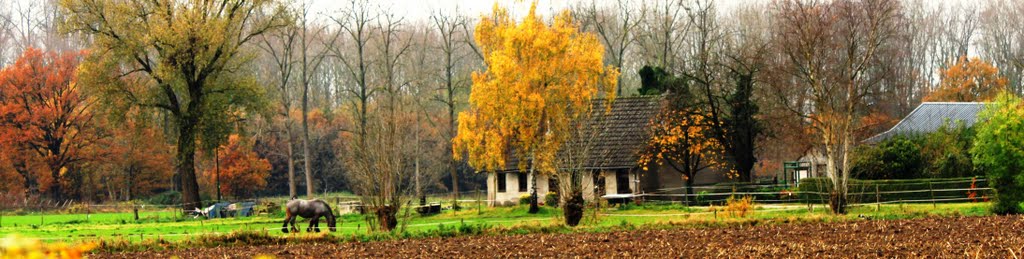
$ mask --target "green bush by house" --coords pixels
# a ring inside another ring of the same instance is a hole
[[[1024,102],[1018,97],[1004,92],[998,97],[996,102],[990,105],[979,114],[979,122],[975,144],[971,150],[975,165],[987,173],[992,182],[991,184],[995,190],[995,202],[993,206],[993,212],[1000,214],[1019,214],[1024,212],[1020,205],[1024,200]]]

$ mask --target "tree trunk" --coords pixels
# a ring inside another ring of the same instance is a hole
[[[289,194],[289,198],[293,198],[297,197],[297,190],[295,178],[294,153],[292,133],[292,127],[289,119],[287,119],[286,124],[285,131],[287,136],[286,139],[287,149],[286,147],[288,166],[287,164],[288,176]]]
[[[528,213],[535,214],[539,212],[539,208],[537,198],[537,190],[536,181],[537,177],[535,171],[535,155],[531,155],[530,164],[530,169],[529,174],[532,179],[532,184],[530,200],[530,205]]]
[[[582,194],[579,190],[573,190],[571,195],[569,197],[564,203],[563,208],[563,212],[566,221],[566,225],[573,227],[578,225],[583,216],[584,200]]]
[[[199,195],[199,189],[196,177],[195,168],[195,129],[198,119],[191,116],[180,121],[178,138],[177,155],[178,165],[177,169],[180,179],[182,203],[182,209],[189,210],[203,206],[202,202]]]
[[[61,197],[61,192],[62,192],[61,188],[60,175],[60,168],[51,168],[51,176],[53,180],[50,186],[51,196],[54,201],[60,201]]]
[[[133,186],[134,178],[133,168],[129,167],[127,171],[128,173],[127,181],[126,196],[126,201],[130,201],[132,198],[132,190]]]
[[[458,203],[458,199],[460,195],[459,191],[459,187],[456,163],[454,159],[450,157],[449,162],[450,174],[451,174],[453,201],[452,199],[453,205],[453,209],[458,210],[459,208]],[[453,153],[449,152],[449,156]],[[450,149],[451,145],[448,145]]]
[[[304,158],[304,168],[306,184],[306,193],[308,199],[312,199],[314,195],[313,177],[312,176],[313,172],[311,166],[312,157],[310,153],[308,119],[308,85],[305,85],[303,90],[302,107],[303,148]]]
[[[389,205],[385,205],[378,208],[376,212],[379,224],[382,230],[386,231],[390,231],[397,226],[397,218],[396,216],[398,209],[393,207]]]
[[[686,181],[684,182],[686,183],[685,200],[687,205],[690,205],[690,201],[696,199],[691,199],[690,195],[694,194],[693,193],[693,185],[695,181],[694,177],[687,177]]]
[[[449,160],[449,167],[452,183],[453,203],[453,207],[457,207],[457,201],[460,195],[459,190],[457,163],[454,158],[454,152],[451,145],[447,145],[448,152],[447,153]],[[448,96],[449,106],[448,104],[449,126],[448,130],[449,141],[454,138],[456,131],[455,118],[454,95],[454,89],[451,80],[451,76],[449,76],[448,83],[449,87]]]

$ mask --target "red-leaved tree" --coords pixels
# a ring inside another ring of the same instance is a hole
[[[77,52],[45,52],[29,47],[14,64],[0,70],[0,147],[12,170],[22,175],[27,189],[48,190],[53,199],[60,200],[63,194],[61,188],[63,175],[76,163],[80,162],[88,156],[83,150],[93,144],[98,136],[92,124],[92,115],[88,110],[88,102],[79,92],[76,86],[76,70],[81,54]]]
[[[215,166],[209,167],[205,175],[211,178],[210,181],[215,183],[219,179],[221,192],[231,195],[236,198],[250,196],[257,190],[264,188],[267,184],[266,180],[269,175],[271,166],[268,160],[260,157],[253,151],[251,143],[247,143],[243,138],[237,135],[231,135],[227,143],[218,148],[216,160],[219,166]],[[219,174],[217,171],[219,167]]]

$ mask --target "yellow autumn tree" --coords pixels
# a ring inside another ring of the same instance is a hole
[[[960,58],[957,62],[946,69],[940,71],[941,77],[941,82],[938,88],[925,97],[924,101],[966,102],[983,101],[989,101],[995,98],[999,93],[1007,88],[1008,80],[998,74],[998,69],[987,62],[976,57],[969,59],[965,56]]]
[[[482,171],[500,170],[506,168],[506,156],[511,153],[521,162],[516,165],[522,171],[543,174],[555,173],[554,157],[568,136],[570,122],[589,111],[592,99],[603,94],[605,98],[614,98],[618,69],[603,65],[604,49],[594,34],[580,32],[568,11],[558,14],[549,25],[536,12],[536,3],[532,3],[528,15],[518,22],[511,17],[506,9],[496,4],[490,16],[484,16],[475,31],[476,41],[483,55],[487,70],[474,72],[472,76],[473,82],[468,109],[458,115],[459,124],[457,136],[453,140],[453,150],[457,159],[468,158],[470,165]],[[534,188],[531,210],[536,211],[536,188]]]

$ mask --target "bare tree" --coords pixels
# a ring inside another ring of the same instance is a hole
[[[450,15],[437,10],[431,16],[433,27],[438,33],[438,40],[434,48],[438,50],[442,58],[440,62],[438,92],[433,99],[444,106],[446,117],[444,133],[445,142],[450,142],[455,136],[457,128],[456,113],[469,87],[468,73],[466,63],[472,54],[465,48],[473,46],[461,43],[468,40],[462,32],[468,26],[469,18],[462,15]],[[452,181],[451,188],[453,204],[457,204],[459,193],[458,161],[453,158],[451,145],[445,145],[447,151],[445,158],[448,162],[448,170]]]
[[[299,34],[299,29],[292,20],[289,25],[279,30],[273,31],[262,37],[262,43],[260,46],[266,53],[272,62],[273,66],[271,70],[277,82],[274,89],[281,103],[281,109],[278,114],[283,117],[287,163],[289,193],[289,197],[297,197],[294,162],[294,136],[293,129],[294,123],[291,118],[293,99],[290,88],[294,87],[292,77],[296,62],[297,54],[295,51],[296,40]]]
[[[586,3],[582,3],[573,7],[573,13],[582,24],[581,29],[594,31],[606,48],[608,63],[622,70],[626,70],[625,65],[626,56],[637,41],[636,31],[644,20],[646,9],[640,8],[633,2],[622,0],[616,0],[614,6],[608,6],[598,7],[596,0]],[[619,96],[623,96],[623,77],[630,73],[620,73],[616,89]]]
[[[599,173],[599,168],[605,167],[613,154],[610,149],[603,149],[599,147],[600,142],[623,137],[624,136],[606,136],[612,134],[608,111],[611,104],[607,99],[593,100],[593,107],[571,121],[569,136],[556,157],[559,166],[554,176],[558,184],[558,193],[560,202],[567,225],[576,226],[579,222],[583,215],[583,205],[584,201],[583,192],[587,191],[583,180],[595,173]]]
[[[774,36],[775,47],[781,50],[785,65],[783,70],[796,80],[798,91],[807,91],[812,109],[808,112],[789,105],[796,114],[812,121],[812,125],[820,135],[827,163],[826,175],[831,182],[830,205],[835,213],[845,213],[850,168],[848,154],[857,141],[853,135],[858,123],[857,115],[872,83],[864,74],[874,65],[879,48],[888,44],[896,30],[895,21],[901,14],[900,6],[890,1],[837,1],[825,3],[792,0],[776,2],[774,17],[778,30]],[[780,95],[782,103],[791,104],[785,95]]]
[[[981,21],[982,33],[979,47],[983,57],[1000,69],[1001,74],[1009,79],[1009,84],[1016,93],[1024,93],[1024,53],[1024,2],[1018,1],[996,0],[989,0],[981,13]]]
[[[310,111],[309,104],[310,88],[323,62],[326,58],[331,46],[338,37],[329,35],[326,39],[320,39],[325,33],[327,26],[313,21],[309,14],[311,6],[303,2],[297,9],[296,26],[298,26],[297,42],[300,53],[297,61],[300,74],[300,83],[302,87],[302,96],[301,100],[302,110],[302,134],[304,165],[307,198],[313,198],[314,192],[313,176],[315,172],[312,167],[313,158],[311,153],[308,116]],[[316,41],[325,41],[320,44]]]
[[[348,78],[354,85],[340,90],[346,94],[354,97],[353,105],[357,130],[356,136],[359,147],[365,145],[365,139],[367,123],[369,118],[368,107],[370,100],[377,90],[369,85],[368,78],[371,62],[368,58],[368,49],[371,39],[375,35],[371,27],[376,21],[380,15],[372,10],[368,2],[364,0],[352,0],[347,9],[342,12],[341,16],[332,18],[340,28],[344,38],[341,44],[333,44],[328,46],[333,56],[337,58],[341,66],[339,76]],[[345,50],[355,50],[354,54]]]
[[[331,48],[356,84],[355,88],[345,89],[353,101],[354,119],[357,125],[354,144],[349,144],[350,155],[347,160],[352,170],[348,170],[349,179],[353,181],[353,188],[366,204],[374,209],[379,227],[384,230],[393,230],[397,225],[397,213],[402,206],[402,199],[408,192],[407,183],[411,177],[409,165],[415,155],[410,152],[410,143],[418,142],[414,130],[415,111],[410,104],[409,88],[411,79],[401,65],[412,44],[412,32],[406,30],[405,18],[382,11],[372,10],[363,3],[354,2],[342,18],[335,18],[350,44],[355,44],[355,53],[348,53],[336,45]]]
[[[0,67],[5,66],[9,59],[13,59],[13,51],[10,47],[14,37],[13,34],[13,26],[12,15],[10,6],[11,2],[0,3]]]
[[[674,73],[680,69],[676,63],[679,57],[679,52],[683,45],[683,38],[690,25],[686,18],[686,13],[682,6],[682,0],[658,0],[652,5],[644,4],[642,11],[646,14],[643,21],[637,28],[635,37],[642,51],[645,64],[657,66]]]

